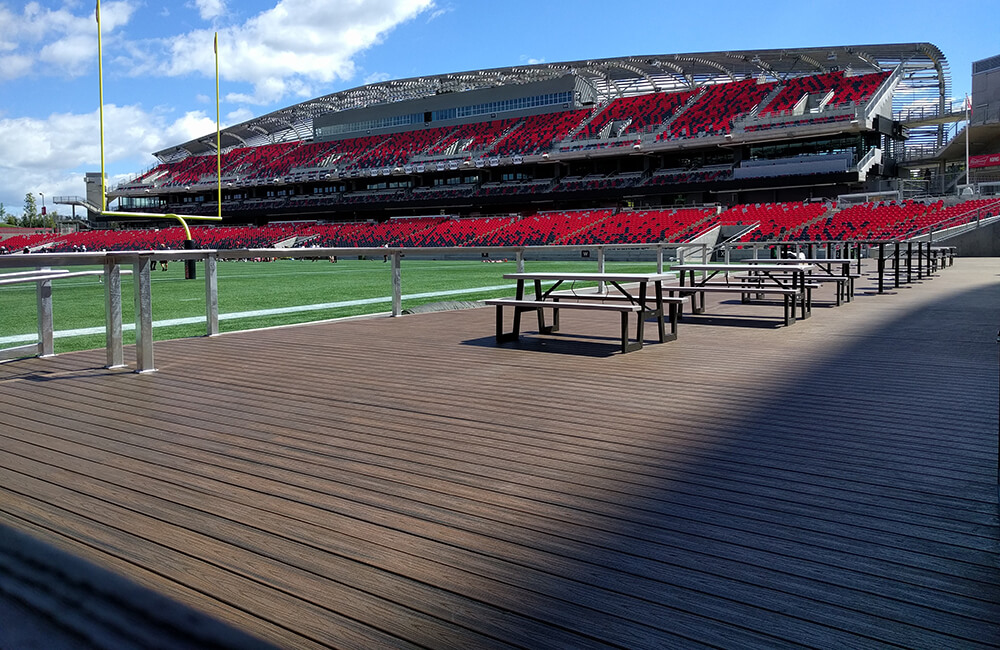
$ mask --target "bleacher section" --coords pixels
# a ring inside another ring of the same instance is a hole
[[[450,127],[426,127],[405,132],[362,136],[327,142],[284,142],[252,147],[238,147],[225,152],[222,158],[222,180],[243,186],[301,179],[308,172],[313,181],[329,176],[350,177],[368,169],[393,170],[407,165],[492,159],[629,144],[632,136],[654,137],[657,142],[675,141],[730,133],[737,118],[745,131],[804,124],[819,124],[852,119],[852,115],[836,110],[824,115],[825,110],[867,102],[887,78],[888,73],[847,76],[843,71],[788,79],[783,82],[759,83],[754,79],[710,85],[697,90],[647,94],[616,98],[585,123],[592,114],[589,110],[566,110],[518,118],[504,118]],[[214,183],[216,176],[216,157],[210,153],[158,165],[120,188],[124,189],[183,188]],[[649,185],[707,180],[696,175],[687,178],[656,174],[642,183]],[[740,171],[752,167],[746,164],[736,171],[736,179],[760,175],[762,171]],[[791,115],[792,121],[773,123],[776,116]],[[782,174],[792,168],[769,170]],[[712,174],[706,179],[714,181],[719,174]],[[564,140],[573,131],[572,141]],[[579,189],[591,189],[586,183]]]
[[[828,211],[830,206],[826,203],[813,203],[793,202],[744,205],[736,206],[725,212],[721,218],[724,224],[748,224],[759,223],[758,227],[740,239],[740,241],[773,241],[806,240],[810,239],[808,229],[811,223]]]
[[[760,225],[740,239],[746,242],[784,242],[789,241],[903,239],[932,227],[951,227],[1000,213],[1000,198],[969,200],[946,208],[941,200],[927,204],[914,201],[866,203],[842,209],[826,202],[798,202],[737,205],[719,215],[716,207],[640,210],[603,209],[544,212],[521,216],[455,218],[451,216],[399,218],[378,222],[319,223],[315,222],[277,223],[261,227],[199,226],[190,229],[198,248],[238,249],[243,248],[268,248],[294,239],[300,247],[407,247],[638,244],[662,242],[682,243],[716,225]],[[26,248],[59,252],[114,250],[154,250],[183,248],[184,230],[178,226],[159,229],[97,230],[64,235],[50,234],[17,235],[0,242],[13,254]]]
[[[694,95],[695,91],[649,94],[614,99],[596,116],[587,123],[586,127],[574,136],[573,140],[582,140],[609,137],[619,137],[633,133],[639,133],[656,127],[670,119],[676,111]]]
[[[750,112],[771,92],[775,85],[773,82],[758,84],[754,78],[737,82],[709,86],[693,105],[674,120],[667,131],[660,134],[658,139],[669,139],[692,138],[713,135],[722,135],[730,131],[733,119]]]

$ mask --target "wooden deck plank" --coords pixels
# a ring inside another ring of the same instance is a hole
[[[573,313],[558,337],[530,334],[517,345],[494,345],[491,309],[306,326],[157,344],[157,373],[142,376],[102,370],[97,351],[0,365],[0,408],[11,425],[0,432],[3,521],[68,547],[281,645],[305,638],[316,644],[531,645],[541,637],[553,645],[653,647],[678,643],[758,647],[783,645],[987,647],[1000,635],[1000,570],[997,565],[995,316],[997,260],[962,260],[935,278],[882,296],[861,294],[843,307],[816,307],[812,318],[785,329],[768,320],[774,306],[717,300],[704,315],[684,317],[677,341],[618,356],[618,328],[597,316]],[[229,603],[228,592],[159,566],[175,559],[193,571],[205,565],[244,599]],[[94,507],[108,518],[95,523]]]

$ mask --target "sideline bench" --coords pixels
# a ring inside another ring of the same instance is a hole
[[[496,306],[496,339],[498,343],[520,339],[520,315],[528,310],[537,312],[540,333],[548,334],[559,330],[558,314],[561,309],[571,309],[593,311],[613,311],[621,314],[621,344],[623,353],[641,349],[643,345],[643,322],[642,308],[639,304],[623,303],[569,302],[561,300],[545,300],[502,298],[485,300],[484,304]],[[630,341],[628,335],[628,317],[630,313],[637,313],[636,341]],[[514,313],[512,331],[505,332],[503,326],[504,322],[503,313],[505,307],[511,307]],[[545,326],[544,309],[551,309],[553,313],[553,322],[551,326]]]

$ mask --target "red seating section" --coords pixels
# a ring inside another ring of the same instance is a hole
[[[528,155],[539,154],[549,149],[555,141],[563,139],[571,130],[579,125],[590,113],[586,109],[531,116],[524,119],[523,122],[493,148],[492,153],[499,156]]]
[[[620,135],[626,135],[630,133],[639,133],[659,125],[671,118],[677,109],[685,103],[694,95],[694,91],[647,94],[632,97],[618,98],[613,100],[574,137],[575,140],[595,138],[609,122],[630,120],[631,122]]]
[[[407,132],[363,136],[321,143],[289,142],[233,149],[222,155],[222,178],[242,181],[281,179],[297,169],[334,168],[340,173],[357,169],[395,167],[409,163],[416,156],[463,156],[472,157],[534,155],[548,151],[591,114],[588,110],[571,110],[517,118],[498,119],[453,127],[420,128]],[[751,112],[777,85],[773,82],[758,84],[753,78],[708,86],[694,104],[675,117],[675,113],[693,97],[696,91],[657,93],[614,99],[574,137],[574,141],[592,140],[611,122],[628,122],[621,135],[651,132],[673,119],[668,129],[658,134],[658,139],[678,139],[725,134],[731,130],[733,119]],[[837,107],[868,101],[890,73],[846,76],[843,71],[789,79],[761,114],[765,117],[790,110],[805,93],[834,93],[827,107]],[[190,156],[176,162],[159,164],[123,187],[143,187],[150,183],[158,187],[177,187],[213,182],[217,171],[215,155]],[[803,116],[803,122],[826,122],[846,116],[826,117],[821,114]],[[749,124],[747,130],[758,130],[762,126]]]
[[[750,111],[768,95],[774,87],[774,82],[759,84],[753,78],[737,82],[709,86],[693,105],[674,120],[669,129],[669,137],[666,131],[660,134],[660,138],[692,138],[701,135],[721,135],[730,131],[733,119]]]
[[[792,202],[790,203],[777,203],[742,205],[736,206],[725,212],[722,216],[723,223],[732,224],[751,224],[759,221],[759,227],[739,240],[741,241],[775,241],[804,240],[809,239],[808,231],[804,231],[808,224],[824,214],[829,206],[825,203],[814,203]]]
[[[540,213],[522,217],[453,218],[444,216],[391,219],[380,223],[364,222],[322,224],[307,222],[277,224],[260,227],[195,227],[190,230],[198,248],[267,248],[294,237],[305,246],[351,247],[504,246],[529,245],[583,245],[670,242],[683,242],[715,225],[759,222],[761,226],[741,241],[806,241],[902,239],[932,227],[951,227],[1000,213],[1000,198],[970,200],[947,208],[939,201],[929,204],[912,201],[867,203],[836,211],[836,206],[825,203],[787,203],[738,205],[718,216],[716,207],[617,211],[613,209],[584,210]],[[47,245],[47,250],[59,252],[115,250],[153,250],[182,248],[184,232],[178,225],[169,228],[115,231],[107,230],[85,231],[67,235],[51,234],[19,235],[0,241],[10,252]]]

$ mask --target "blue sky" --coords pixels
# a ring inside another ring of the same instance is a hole
[[[972,0],[959,4],[921,1],[875,5],[775,0],[764,2],[713,2],[550,0],[192,0],[169,2],[146,0],[109,0],[102,2],[107,170],[112,184],[156,164],[151,152],[215,131],[213,32],[219,31],[223,125],[233,124],[309,98],[382,80],[520,64],[645,54],[928,41],[940,47],[950,63],[955,97],[970,91],[971,62],[1000,53],[1000,33],[995,26],[1000,0]],[[93,0],[0,2],[0,201],[8,211],[20,215],[26,192],[43,193],[51,210],[51,196],[84,195],[83,173],[100,169],[98,125],[97,34]]]

